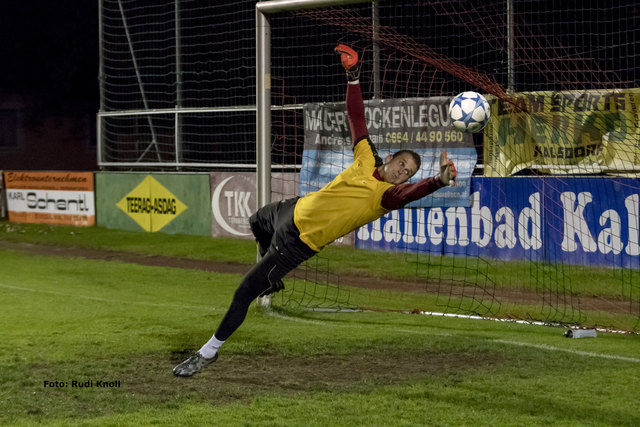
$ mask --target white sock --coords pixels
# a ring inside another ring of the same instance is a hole
[[[219,340],[213,335],[211,339],[205,344],[200,348],[199,352],[202,356],[208,359],[213,358],[216,354],[219,348],[224,342]]]

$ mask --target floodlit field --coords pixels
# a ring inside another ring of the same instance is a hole
[[[600,333],[596,339],[565,339],[561,328],[391,313],[337,313],[282,309],[268,311],[253,307],[245,323],[222,348],[219,360],[203,373],[187,379],[173,377],[171,369],[208,339],[223,315],[245,267],[255,258],[251,242],[91,229],[8,224],[0,222],[0,331],[0,425],[56,424],[61,425],[488,425],[640,425],[640,336]],[[170,267],[134,254],[147,254],[211,260],[212,270]],[[60,247],[83,248],[89,258],[71,256]],[[214,266],[230,262],[238,273],[218,273]]]

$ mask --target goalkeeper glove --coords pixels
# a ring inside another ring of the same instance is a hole
[[[360,64],[358,61],[358,55],[356,51],[349,47],[340,43],[334,50],[337,54],[341,55],[341,60],[342,64],[346,71],[347,76],[350,81],[359,81]]]
[[[455,179],[456,181],[457,173],[453,160],[448,159],[446,151],[442,151],[440,155],[440,172],[438,176],[443,185],[448,186],[455,186],[456,184]]]

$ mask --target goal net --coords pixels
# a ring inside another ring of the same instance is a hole
[[[101,169],[122,170],[204,171],[216,169],[255,169],[255,72],[253,66],[255,47],[254,4],[250,2],[236,2],[228,4],[190,0],[156,0],[149,2],[134,0],[100,0],[100,107],[98,129],[98,164]]]
[[[288,6],[266,12],[270,26],[271,162],[281,181],[293,181],[302,195],[321,188],[353,161],[344,101],[347,78],[333,49],[339,42],[352,46],[361,54],[362,69],[360,78],[370,136],[383,157],[400,149],[412,149],[422,156],[423,167],[414,179],[436,175],[438,154],[445,149],[459,170],[459,185],[392,212],[344,237],[299,268],[286,282],[286,290],[273,296],[271,304],[316,309],[364,309],[479,316],[636,331],[640,320],[640,148],[637,8],[623,4],[595,8],[579,2],[559,3],[504,1],[422,1],[378,2],[323,8],[308,7],[295,10],[284,1],[266,2]],[[454,131],[448,120],[448,105],[453,96],[464,91],[479,91],[490,101],[492,116],[484,131],[473,135]]]

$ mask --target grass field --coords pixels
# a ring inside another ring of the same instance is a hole
[[[40,254],[6,247],[0,250],[0,331],[0,423],[6,425],[398,425],[503,426],[558,425],[640,425],[640,336],[600,333],[596,339],[565,339],[560,328],[393,313],[335,313],[285,309],[266,311],[254,306],[242,327],[224,344],[218,361],[203,373],[187,379],[173,377],[171,369],[209,338],[224,313],[241,276],[189,269]],[[255,257],[251,242],[91,229],[81,229],[0,223],[0,242],[60,245],[250,264]]]

